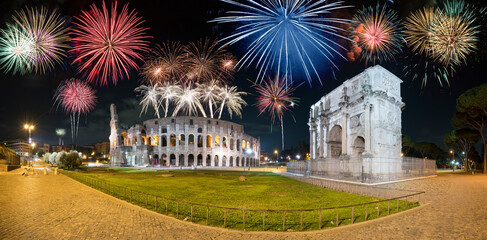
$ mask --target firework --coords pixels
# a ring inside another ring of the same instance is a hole
[[[186,77],[193,82],[208,81],[212,79],[219,79],[224,80],[230,77],[233,72],[228,69],[232,69],[231,65],[232,57],[229,57],[229,53],[223,48],[218,48],[217,41],[212,41],[208,39],[202,39],[196,42],[193,42],[185,46],[185,53],[187,57],[188,68]]]
[[[6,29],[1,29],[2,36],[0,39],[0,60],[1,68],[6,72],[13,70],[14,74],[18,73],[23,74],[30,71],[32,67],[32,57],[34,49],[34,42],[16,25],[12,25],[8,24]]]
[[[355,17],[357,23],[359,24],[355,31],[358,37],[358,47],[360,47],[362,51],[362,58],[365,62],[375,64],[376,61],[383,62],[394,59],[395,55],[401,52],[403,39],[401,35],[402,28],[401,23],[395,11],[386,8],[386,6],[381,7],[377,4],[376,8],[370,7],[359,10]]]
[[[188,84],[184,85],[180,88],[180,92],[176,93],[176,106],[173,112],[173,116],[177,116],[180,110],[184,109],[183,110],[187,111],[188,115],[189,116],[191,116],[194,112],[196,115],[199,109],[200,111],[205,118],[206,114],[201,103],[200,98],[201,98],[200,93],[197,88],[193,88],[190,82],[189,84]]]
[[[453,7],[446,7],[445,11],[439,11],[439,14],[435,22],[432,27],[431,42],[431,51],[436,60],[446,66],[459,66],[466,61],[467,56],[477,49],[476,45],[478,41],[477,34],[478,25],[475,24],[475,18],[471,11],[469,11],[466,5],[453,5],[462,8],[461,10],[453,10]],[[447,0],[447,6],[451,6],[449,4]]]
[[[240,92],[236,91],[238,90],[236,86],[225,86],[220,89],[220,97],[219,97],[221,102],[219,111],[219,115],[218,119],[220,119],[223,111],[225,106],[226,107],[230,116],[231,119],[232,117],[233,112],[234,113],[238,116],[242,117],[241,111],[243,106],[246,106],[247,104],[242,98],[242,96],[244,96],[248,93],[244,92]]]
[[[212,20],[219,23],[235,23],[239,25],[235,33],[223,39],[224,46],[251,40],[244,55],[236,64],[237,69],[254,64],[259,71],[257,81],[261,81],[271,70],[279,75],[283,74],[286,80],[292,80],[293,73],[303,72],[310,84],[313,73],[322,83],[317,69],[322,66],[323,62],[327,62],[334,68],[339,69],[333,61],[336,56],[346,59],[337,49],[345,49],[333,39],[349,39],[341,35],[346,32],[339,25],[348,24],[349,20],[328,16],[335,11],[350,6],[343,6],[341,1],[328,4],[326,0],[310,1],[294,0],[290,1],[274,0],[257,1],[249,0],[221,0],[225,2],[236,6],[242,10],[228,12],[229,15]]]
[[[199,83],[197,86],[200,93],[201,99],[201,101],[207,103],[210,111],[210,117],[213,118],[214,116],[213,107],[217,107],[218,103],[222,102],[221,101],[221,85],[220,87],[219,81],[213,79],[211,81],[203,83]]]
[[[168,115],[169,105],[170,107],[171,102],[175,101],[178,94],[182,92],[182,88],[179,85],[175,84],[171,84],[167,82],[165,82],[161,87],[160,93],[161,95],[161,100],[165,101],[164,109],[166,118]]]
[[[456,70],[452,67],[449,68],[437,62],[433,59],[423,54],[416,53],[406,54],[404,58],[403,70],[406,76],[408,76],[414,81],[421,80],[421,86],[424,88],[431,79],[436,80],[442,88],[445,85],[450,86],[449,80],[455,71]]]
[[[160,118],[159,109],[161,107],[162,101],[162,97],[161,93],[162,89],[159,87],[157,83],[154,85],[150,85],[148,86],[142,85],[134,89],[135,92],[139,93],[142,98],[141,102],[140,100],[140,105],[142,105],[142,109],[140,114],[139,117],[142,113],[146,113],[149,106],[150,105],[152,106],[158,118]]]
[[[56,134],[59,138],[59,145],[64,145],[63,142],[62,138],[63,138],[66,133],[66,130],[62,128],[58,128],[54,131],[56,131]]]
[[[406,19],[404,32],[406,41],[408,46],[412,48],[412,50],[421,54],[427,55],[431,54],[431,38],[433,33],[432,28],[433,24],[437,21],[438,10],[431,8],[424,8],[413,13]]]
[[[256,105],[260,114],[267,112],[271,115],[271,121],[274,122],[276,118],[280,121],[281,125],[282,143],[282,149],[284,149],[283,115],[286,111],[290,110],[290,107],[293,107],[297,101],[297,98],[291,96],[295,90],[293,87],[287,86],[285,78],[280,78],[276,77],[275,80],[268,79],[270,80],[263,84],[253,85],[258,95]]]
[[[144,59],[140,53],[148,51],[148,36],[144,33],[147,29],[140,26],[144,21],[138,16],[134,9],[130,12],[126,3],[119,14],[117,11],[117,1],[111,5],[110,12],[103,1],[101,10],[94,5],[91,5],[91,11],[82,11],[81,16],[74,18],[78,21],[73,23],[75,26],[72,31],[75,48],[70,51],[76,55],[74,63],[79,64],[79,70],[84,73],[88,81],[106,85],[110,78],[114,86],[118,80],[129,76],[130,69],[139,69],[135,61]]]
[[[31,70],[35,73],[44,73],[53,70],[56,64],[60,64],[66,56],[65,51],[67,48],[67,42],[68,38],[67,33],[68,30],[65,18],[61,17],[57,10],[49,11],[45,8],[41,7],[42,8],[30,8],[17,12],[17,15],[12,17],[21,30],[32,42],[32,50],[30,55],[32,67]]]
[[[184,46],[178,42],[167,42],[160,45],[153,49],[147,61],[142,69],[142,74],[146,80],[151,83],[159,83],[164,81],[168,81],[175,82],[180,80],[183,75],[187,70],[187,64],[185,50]]]
[[[79,122],[79,118],[81,114],[86,114],[94,109],[97,99],[95,92],[87,83],[82,81],[78,79],[73,78],[65,81],[59,85],[56,91],[55,96],[55,102],[65,110],[70,116],[72,137],[73,143],[77,137]]]

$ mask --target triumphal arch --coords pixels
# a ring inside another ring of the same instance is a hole
[[[400,93],[401,80],[383,67],[377,65],[368,69],[342,84],[311,106],[309,122],[310,136],[310,151],[311,159],[308,163],[308,174],[365,182],[371,182],[393,180],[401,174],[401,111],[404,106]]]

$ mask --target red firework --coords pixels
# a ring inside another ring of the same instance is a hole
[[[290,106],[292,108],[297,101],[297,99],[291,96],[295,89],[290,86],[286,86],[286,79],[276,77],[275,80],[268,79],[270,80],[263,84],[253,85],[258,94],[257,102],[256,105],[260,114],[266,111],[270,113],[272,121],[277,117],[281,122],[284,112],[289,110]]]
[[[149,43],[146,39],[150,37],[145,32],[148,28],[140,27],[143,22],[142,18],[137,16],[137,12],[133,10],[129,12],[128,4],[125,4],[121,12],[117,13],[117,2],[115,1],[111,6],[110,12],[103,1],[103,9],[98,8],[92,3],[90,11],[83,11],[79,17],[74,17],[77,21],[72,31],[74,44],[74,48],[70,51],[76,55],[74,62],[79,64],[79,71],[84,73],[88,81],[106,85],[110,79],[115,86],[119,79],[128,78],[130,70],[139,68],[135,61],[143,59],[142,53],[147,52]]]
[[[72,114],[86,114],[90,111],[94,109],[97,99],[95,92],[87,83],[82,81],[78,79],[69,79],[62,83],[61,83],[56,92],[56,102],[63,107],[66,112]]]

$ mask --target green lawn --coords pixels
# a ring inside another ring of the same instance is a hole
[[[233,208],[241,208],[271,210],[313,209],[335,207],[376,201],[380,199],[335,191],[296,181],[268,172],[251,172],[196,170],[162,170],[111,168],[87,168],[85,173],[67,175],[93,186],[93,181],[88,182],[79,176],[85,176],[118,186],[109,188],[105,185],[97,184],[96,188],[104,187],[102,191],[131,202],[145,207],[146,201],[149,209],[156,210],[161,213],[171,215],[180,219],[191,218],[191,205],[185,202]],[[220,226],[224,225],[229,228],[243,229],[243,211],[227,209],[225,222],[225,210],[216,208],[209,208],[208,217],[209,225]],[[283,231],[283,211],[265,211],[265,230]],[[245,230],[262,230],[264,221],[263,212],[245,211]],[[303,216],[303,230],[313,230],[319,228],[319,219],[320,211],[304,211]],[[285,219],[285,229],[297,231],[301,228],[301,212],[286,212]],[[321,228],[336,226],[336,209],[321,210]],[[206,206],[193,205],[193,222],[206,224]],[[339,225],[348,224],[352,221],[352,208],[339,209]],[[354,207],[354,222],[364,221],[366,205]],[[403,201],[390,201],[391,214],[397,211],[397,203],[400,211],[416,205],[410,202],[407,207]],[[377,218],[377,203],[367,205],[367,220]],[[388,207],[388,202],[381,202],[379,208],[380,217],[387,215]],[[158,198],[156,207],[155,197],[150,195],[155,195],[180,201],[167,201],[163,198]],[[239,176],[245,176],[246,181],[240,181]],[[134,192],[130,193],[130,189],[140,191],[141,193]]]

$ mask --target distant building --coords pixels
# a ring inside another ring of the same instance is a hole
[[[3,145],[0,145],[0,171],[7,171],[15,169],[19,167],[20,167],[20,157],[19,155],[15,153],[15,151]]]
[[[108,155],[110,152],[110,142],[100,142],[95,144],[95,150],[94,148],[95,154]]]
[[[71,150],[71,147],[66,145],[54,145],[50,147],[50,152],[57,152],[66,151],[66,152]]]
[[[6,147],[11,149],[16,152],[15,153],[19,155],[22,160],[28,160],[26,159],[32,156],[32,146],[27,140],[23,139],[13,139],[15,140],[10,140],[2,142],[2,145],[6,146]]]
[[[50,151],[50,145],[48,144],[38,144],[34,150],[36,151],[34,152],[37,152],[39,156],[41,156],[46,153],[49,153]]]

